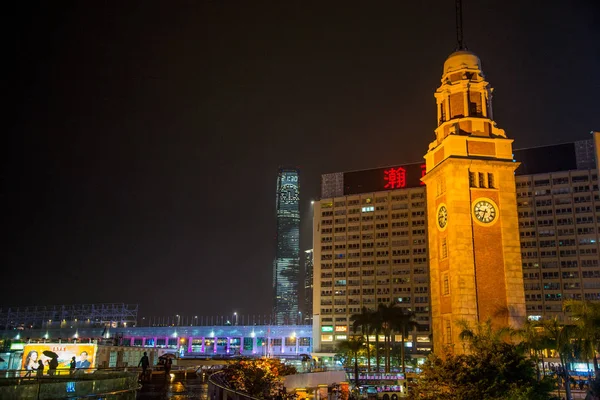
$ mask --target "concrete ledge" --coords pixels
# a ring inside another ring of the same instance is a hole
[[[47,400],[84,397],[94,395],[101,395],[116,392],[131,392],[135,399],[135,391],[139,388],[138,379],[138,373],[134,372],[104,372],[99,371],[80,377],[66,378],[56,378],[46,377],[39,380],[18,380],[15,382],[4,382],[8,384],[0,385],[0,399],[6,400],[31,399]]]

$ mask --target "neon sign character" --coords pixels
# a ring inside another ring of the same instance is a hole
[[[401,167],[396,168],[391,168],[384,171],[384,180],[388,183],[383,187],[386,189],[395,189],[402,188],[406,187],[406,170]]]

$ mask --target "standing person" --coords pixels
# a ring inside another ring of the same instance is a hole
[[[72,376],[75,372],[76,366],[76,358],[77,357],[73,356],[70,362],[70,373]]]
[[[44,366],[42,360],[38,360],[37,376],[39,378],[43,376]]]
[[[147,376],[147,369],[149,365],[149,359],[147,355],[147,352],[144,352],[142,356],[138,365],[138,367],[142,366],[142,381],[146,380]]]
[[[170,357],[165,360],[165,379],[169,379],[170,377],[170,372],[172,364],[172,361]]]
[[[57,368],[59,364],[58,361],[57,357],[53,357],[49,362],[49,370],[48,374],[53,377],[56,373]]]

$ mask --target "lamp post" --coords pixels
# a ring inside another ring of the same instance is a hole
[[[198,324],[198,316],[194,316],[194,325],[197,326]]]
[[[176,326],[179,326],[180,322],[180,315],[176,315],[177,321]]]
[[[237,312],[234,312],[234,325],[238,325],[238,317]]]

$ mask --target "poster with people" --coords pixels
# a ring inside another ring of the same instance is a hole
[[[40,360],[46,368],[52,363],[58,363],[57,369],[70,369],[70,364],[74,356],[76,369],[86,369],[94,367],[97,350],[97,344],[88,344],[78,343],[74,344],[42,343],[26,344],[23,350],[22,369],[29,372],[37,370]]]

